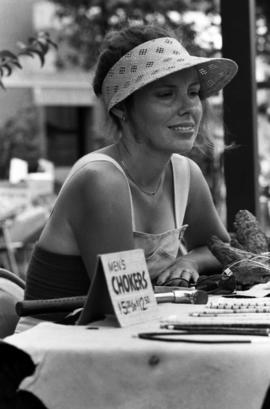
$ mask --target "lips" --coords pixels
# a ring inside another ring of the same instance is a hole
[[[169,126],[169,129],[179,132],[184,132],[182,133],[190,132],[194,132],[195,128],[194,124],[192,123],[182,123],[184,124],[179,124],[171,126]]]

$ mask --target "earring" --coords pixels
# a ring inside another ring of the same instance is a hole
[[[123,112],[121,116],[121,119],[124,123],[126,120],[126,114]]]

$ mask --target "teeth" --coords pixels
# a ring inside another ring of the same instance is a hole
[[[179,131],[187,132],[188,131],[192,131],[194,128],[191,126],[177,126],[179,127],[175,127],[172,129]]]

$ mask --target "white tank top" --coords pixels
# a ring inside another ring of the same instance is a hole
[[[153,281],[180,255],[186,252],[183,243],[183,238],[184,232],[187,227],[183,222],[186,210],[188,199],[190,184],[190,170],[189,159],[183,156],[177,154],[173,154],[171,159],[173,174],[174,200],[174,209],[176,224],[175,229],[169,230],[159,234],[152,234],[139,231],[136,230],[133,201],[128,178],[123,169],[116,160],[105,154],[93,152],[86,155],[79,159],[72,168],[62,188],[72,176],[86,166],[91,162],[100,161],[110,162],[120,170],[126,179],[129,193],[132,219],[132,224],[135,248],[142,248],[144,251],[149,272]]]

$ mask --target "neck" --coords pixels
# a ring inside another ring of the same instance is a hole
[[[141,192],[154,196],[162,189],[165,174],[165,170],[170,158],[166,158],[166,160],[158,155],[153,155],[153,153],[148,153],[145,148],[145,145],[135,144],[137,145],[131,147],[120,141],[117,145],[118,158],[127,175],[130,180]]]

